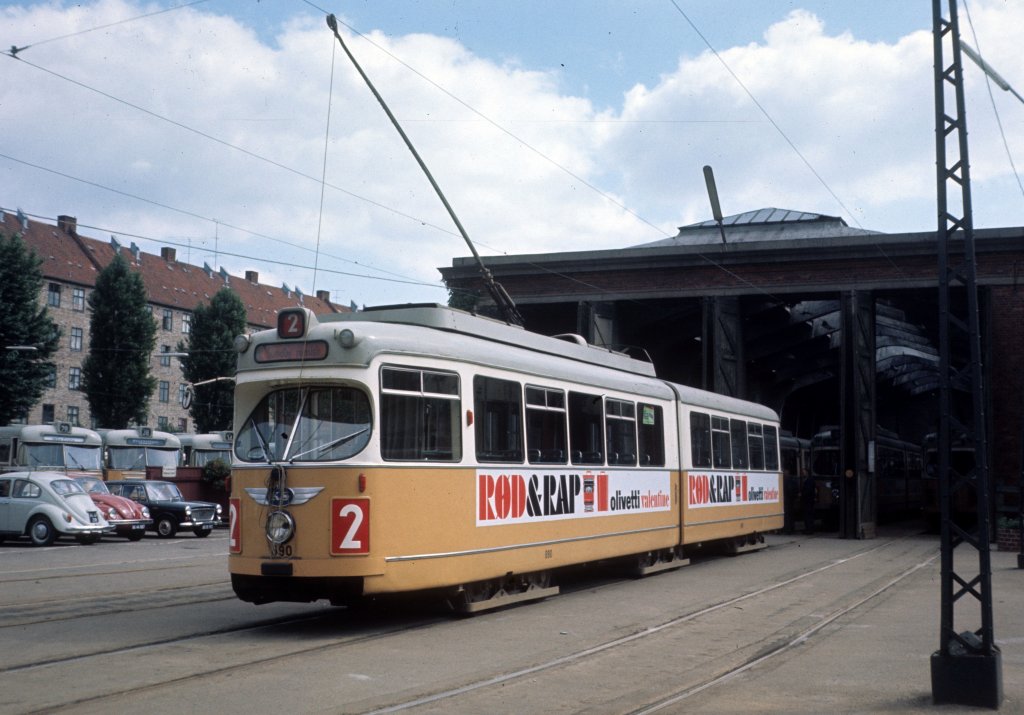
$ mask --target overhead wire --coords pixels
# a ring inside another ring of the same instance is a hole
[[[988,72],[983,72],[990,101],[1001,138],[1011,169],[1017,184],[1024,197],[1024,185],[1015,164],[998,108],[994,96],[991,85],[991,79]],[[972,19],[968,2],[964,0],[964,5],[974,44],[980,57],[981,55],[981,49],[975,28]]]
[[[189,248],[189,243],[163,238],[158,238],[79,221],[77,227],[95,230],[130,239],[142,240],[180,248]],[[411,279],[386,278],[378,276],[320,267],[320,272],[343,276],[440,289],[447,289],[442,285]],[[305,270],[312,270],[312,266],[266,258],[254,258],[251,254],[236,253],[228,251],[220,251],[221,255],[245,259],[251,261],[255,260],[261,263]],[[33,218],[51,221],[55,221],[55,217],[43,216],[8,207],[0,206],[0,211],[5,213],[14,214],[18,211],[25,215]],[[198,271],[202,269],[194,266]]]
[[[222,226],[259,238],[283,244],[290,247],[309,252],[314,250],[300,244],[257,232],[187,210],[124,191],[34,163],[0,152],[0,157],[29,167],[89,186],[97,188],[177,213],[204,221],[214,222]],[[373,270],[402,279],[401,283],[416,280],[407,276],[339,256],[325,253],[327,257]],[[171,243],[163,239],[143,239],[167,243]],[[244,256],[257,260],[264,260],[253,256]],[[129,234],[119,231],[114,231],[125,235]],[[219,251],[227,255],[237,255]]]

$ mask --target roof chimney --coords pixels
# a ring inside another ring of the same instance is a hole
[[[245,273],[245,280],[251,283],[255,284],[259,284],[259,275],[257,271],[250,271],[248,269]]]
[[[137,264],[140,259],[141,250],[134,242],[130,242],[130,251],[133,257],[133,259]]]
[[[167,262],[176,262],[176,249],[172,247],[161,247],[161,257]]]
[[[77,221],[76,217],[65,215],[58,215],[58,228],[69,235],[75,235],[77,228]]]
[[[316,297],[320,300],[326,303],[330,303],[330,290],[317,290],[316,293]]]

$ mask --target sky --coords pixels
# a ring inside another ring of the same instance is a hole
[[[325,23],[326,13],[336,14],[342,38],[393,112],[482,257],[623,248],[659,240],[712,216],[701,167],[712,165],[725,215],[771,207],[842,217],[851,226],[889,233],[937,229],[931,3],[926,0],[416,0],[223,0],[152,2],[100,0],[93,2],[0,2],[0,112],[0,209],[55,223],[58,215],[76,216],[81,234],[155,252],[174,245],[179,259],[237,274],[257,270],[263,283],[330,293],[334,302],[359,305],[448,301],[438,269],[471,252],[431,185]],[[1024,226],[1024,104],[968,63],[964,70],[975,227]],[[972,0],[958,3],[962,36],[1018,92],[1024,95],[1024,55],[1018,51],[1024,6],[1019,0]]]

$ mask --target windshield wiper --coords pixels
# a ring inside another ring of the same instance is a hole
[[[368,426],[350,433],[323,445],[317,445],[310,449],[290,457],[289,463],[293,463],[298,458],[315,451],[322,452],[337,446],[351,439],[368,431]]]

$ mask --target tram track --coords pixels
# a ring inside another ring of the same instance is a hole
[[[320,635],[315,644],[292,643],[279,652],[259,651],[260,657],[242,657],[232,662],[185,672],[173,672],[130,687],[121,687],[72,701],[48,704],[38,712],[84,707],[88,711],[96,711],[177,687],[196,688],[229,674],[252,673],[266,667],[288,670],[308,658],[340,658],[346,650],[374,644],[381,646],[392,639],[452,623],[450,618],[439,616],[407,620],[382,627],[372,616],[364,626],[376,632],[323,637],[323,628],[337,612],[348,621],[347,611],[337,610],[246,624],[221,630],[138,644],[127,648],[111,649],[0,670],[0,674],[18,674],[114,657],[126,657],[166,647],[185,646],[192,650],[202,643],[237,634],[263,634],[273,642],[272,632],[305,628]],[[891,539],[836,559],[830,559],[784,575],[768,584],[687,611],[665,621],[534,664],[495,673],[430,694],[420,694],[375,708],[370,704],[356,712],[383,713],[448,707],[459,700],[495,692],[506,686],[534,679],[630,648],[721,613],[741,610],[750,602],[799,585],[899,544],[900,539]],[[749,642],[722,663],[707,663],[701,677],[649,704],[637,712],[655,712],[743,673],[809,639],[846,614],[865,605],[934,559],[934,555],[907,568],[883,574],[833,600],[827,613],[788,623]],[[619,581],[599,584],[590,583],[580,586],[580,596],[623,584]],[[529,605],[507,611],[504,617],[515,617],[529,612]],[[702,570],[699,562],[686,571],[697,578]],[[558,599],[571,599],[575,591],[570,587]]]
[[[523,681],[551,671],[576,666],[588,660],[620,650],[744,603],[790,587],[898,543],[901,539],[893,539],[831,562],[811,568],[768,585],[678,616],[660,624],[534,665],[494,675],[447,690],[365,711],[369,715],[378,715],[406,711],[441,712],[452,707],[459,698],[493,690],[497,691],[516,681]],[[719,684],[740,676],[745,672],[806,642],[832,623],[876,599],[898,583],[936,560],[936,553],[895,574],[879,578],[844,595],[842,604],[812,618],[813,624],[794,622],[722,657],[726,664],[720,667],[702,661],[700,671],[713,673],[639,709],[623,709],[631,715],[660,711]]]

